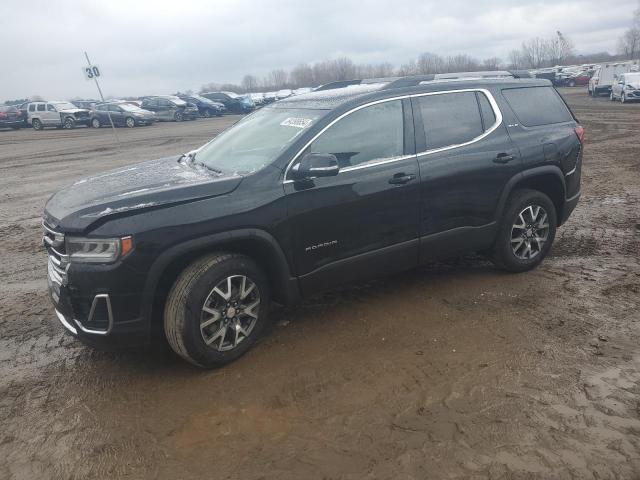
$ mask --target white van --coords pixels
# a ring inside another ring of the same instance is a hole
[[[639,70],[639,63],[638,59],[633,61],[621,62],[613,62],[598,64],[594,73],[588,84],[588,93],[594,97],[604,93],[609,94],[615,78],[620,74],[632,72]]]

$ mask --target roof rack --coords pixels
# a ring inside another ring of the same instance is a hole
[[[527,70],[509,70],[499,71],[494,71],[460,72],[418,75],[401,77],[388,77],[364,79],[356,79],[331,82],[318,87],[313,91],[322,91],[343,88],[354,85],[358,85],[382,83],[387,83],[382,89],[392,89],[416,86],[426,82],[480,79],[511,78],[532,78],[532,75]]]
[[[509,71],[505,70],[503,71],[488,71],[466,72],[458,72],[434,74],[410,76],[402,77],[395,81],[389,83],[383,89],[391,89],[416,86],[426,82],[480,79],[511,78],[531,78],[529,71],[517,70]]]

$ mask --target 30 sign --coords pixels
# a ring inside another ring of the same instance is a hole
[[[100,68],[96,65],[88,65],[90,66],[83,67],[83,72],[86,79],[89,80],[95,79],[100,77],[101,73]]]

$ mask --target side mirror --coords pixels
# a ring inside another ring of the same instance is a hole
[[[301,160],[297,165],[293,167],[293,173],[296,180],[300,180],[315,177],[325,177],[336,176],[339,172],[339,168],[337,158],[332,154],[308,153]]]

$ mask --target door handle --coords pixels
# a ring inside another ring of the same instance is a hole
[[[494,158],[493,162],[496,163],[501,164],[505,164],[513,160],[514,160],[514,156],[506,153],[500,153]]]
[[[393,177],[387,182],[390,184],[400,185],[405,184],[415,179],[416,179],[416,175],[413,174],[397,173],[393,175]]]

